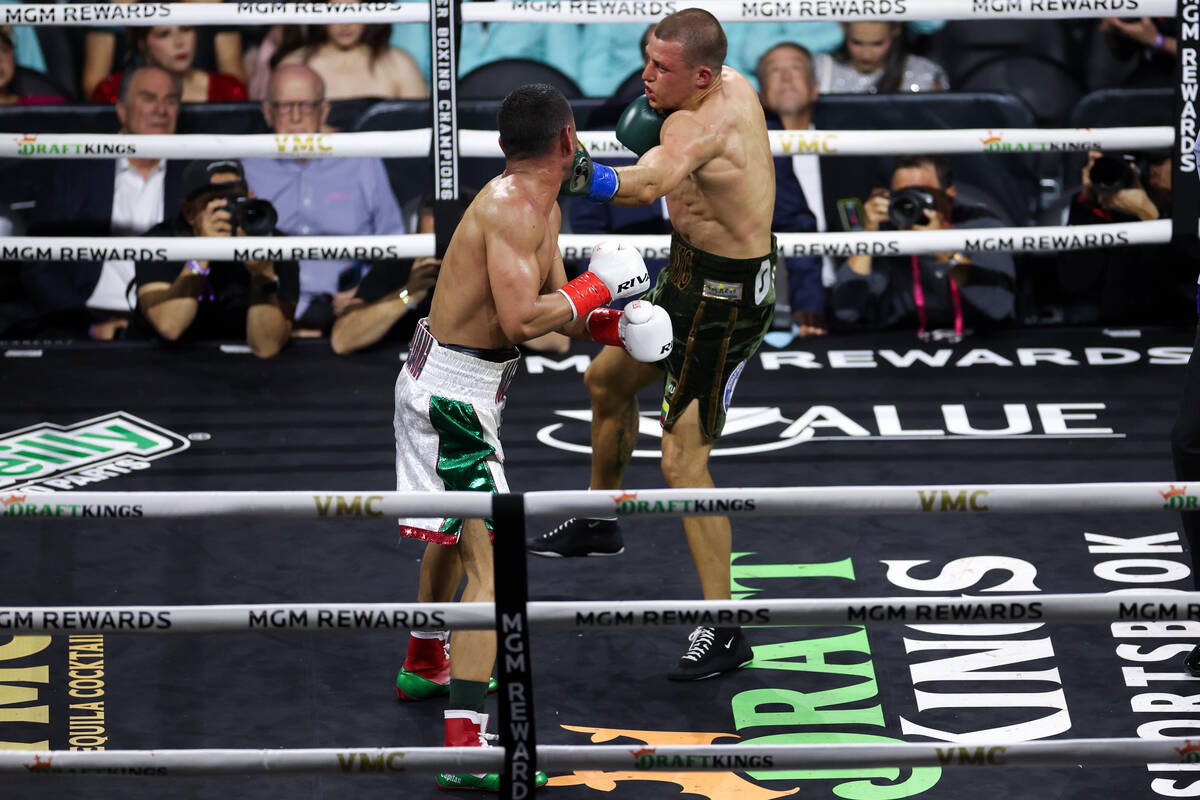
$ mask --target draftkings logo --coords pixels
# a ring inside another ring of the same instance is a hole
[[[653,763],[656,745],[708,745],[716,743],[718,739],[739,739],[737,734],[612,729],[570,725],[561,725],[566,730],[588,735],[591,742],[611,742],[621,739],[630,739],[647,745],[631,751],[637,760],[636,765],[629,770],[605,772],[595,771],[576,771],[570,775],[557,776],[550,779],[548,786],[583,786],[605,792],[612,792],[618,783],[654,782],[677,786],[681,794],[714,800],[737,797],[746,800],[771,800],[797,794],[799,787],[776,791],[759,785],[737,772],[688,771],[672,772],[666,770],[646,771]]]
[[[151,467],[151,461],[188,449],[190,443],[187,438],[125,412],[116,412],[66,426],[44,423],[0,434],[0,491],[48,492],[70,490]]]
[[[28,156],[73,155],[133,155],[137,152],[135,144],[121,142],[104,144],[83,142],[61,142],[49,143],[39,142],[37,134],[24,134],[12,139],[16,144],[17,155]]]
[[[1178,486],[1171,484],[1168,490],[1158,492],[1164,501],[1163,509],[1169,510],[1198,509],[1197,506],[1198,501],[1197,497],[1187,495],[1187,484]]]
[[[1190,740],[1185,740],[1185,746],[1180,748],[1175,748],[1180,755],[1183,762],[1188,763],[1193,763],[1200,762],[1200,743],[1194,744]]]
[[[744,511],[752,511],[756,509],[756,500],[752,498],[697,499],[693,498],[662,500],[638,500],[638,492],[623,492],[612,497],[615,504],[615,512],[620,515],[631,515],[637,513],[702,513]]]
[[[1028,141],[1008,142],[1004,141],[1004,133],[989,130],[986,136],[978,138],[986,152],[1015,152],[1020,151],[1043,152],[1086,152],[1090,150],[1100,150],[1100,143],[1094,142],[1053,141]]]

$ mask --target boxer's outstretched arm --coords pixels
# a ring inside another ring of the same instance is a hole
[[[660,144],[647,151],[635,165],[616,169],[621,182],[617,192],[610,203],[621,206],[647,205],[668,194],[693,172],[721,153],[721,139],[711,130],[698,122],[692,112],[678,111],[669,116],[664,123],[660,135]]]
[[[540,292],[541,295],[556,294],[567,282],[565,267],[562,255],[561,249],[556,249],[551,268],[543,285]],[[556,330],[561,333],[571,338],[584,339],[590,339],[586,325],[586,316],[567,323]]]
[[[522,203],[495,204],[481,214],[488,273],[499,323],[506,337],[513,343],[521,343],[560,327],[571,321],[572,311],[569,303],[560,293],[540,294],[544,283],[536,254],[545,244],[547,237],[553,237],[557,250],[557,223],[552,230],[536,209]],[[559,218],[557,210],[552,213],[552,222],[556,224]]]

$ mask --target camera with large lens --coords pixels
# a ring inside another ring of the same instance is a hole
[[[937,197],[932,191],[918,187],[908,187],[891,193],[888,208],[888,217],[894,227],[899,230],[907,230],[918,224],[924,224],[928,221],[925,211],[937,209]]]
[[[1135,163],[1135,157],[1131,155],[1124,155],[1114,156],[1102,155],[1093,162],[1089,174],[1093,190],[1097,194],[1111,194],[1130,187],[1134,186],[1134,178],[1130,165]]]
[[[228,198],[227,210],[231,213],[235,228],[240,227],[247,236],[269,236],[273,234],[278,218],[277,212],[273,205],[267,200],[240,195]]]

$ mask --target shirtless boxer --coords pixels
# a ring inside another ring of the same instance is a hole
[[[623,312],[603,307],[611,300],[639,295],[650,285],[645,265],[638,251],[601,243],[594,252],[588,272],[568,283],[557,242],[561,218],[556,197],[572,166],[576,140],[572,110],[559,91],[545,84],[514,89],[499,108],[498,129],[507,164],[503,173],[489,182],[465,211],[444,256],[429,317],[419,323],[397,383],[395,424],[398,491],[507,491],[498,432],[506,389],[518,366],[517,344],[555,329],[627,347],[634,358],[654,361],[671,350],[671,329],[665,310],[636,301]],[[445,746],[481,746],[487,722],[484,703],[496,654],[495,631],[461,631],[451,637],[447,664],[444,632],[413,633],[396,691],[403,700],[449,693],[449,708],[445,713]],[[463,571],[467,576],[462,602],[493,601],[493,564],[489,519],[405,518],[399,521],[401,535],[428,541],[422,568],[419,601],[452,601]],[[499,790],[498,774],[438,774],[439,787]]]
[[[763,111],[756,92],[740,73],[723,64],[727,42],[717,19],[701,9],[684,9],[659,21],[648,40],[644,96],[628,108],[617,129],[618,138],[641,157],[635,165],[614,169],[590,162],[582,152],[575,169],[574,194],[626,206],[648,204],[664,196],[674,230],[669,265],[647,297],[668,310],[674,328],[675,349],[669,358],[657,365],[636,363],[617,348],[605,348],[584,375],[592,406],[591,489],[617,489],[638,435],[637,391],[664,376],[662,470],[669,487],[713,487],[707,461],[716,438],[720,435],[734,387],[745,361],[755,353],[773,318],[776,253],[771,229],[776,181]],[[730,599],[731,528],[727,517],[683,517],[683,524],[705,599]],[[739,628],[701,627],[692,632],[688,649],[668,678],[697,681],[748,664],[753,655]],[[529,543],[529,552],[549,556],[615,555],[623,549],[614,519],[573,519]]]

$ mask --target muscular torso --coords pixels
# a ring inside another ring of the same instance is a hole
[[[674,230],[692,245],[713,254],[731,258],[756,258],[770,251],[770,233],[775,197],[774,169],[763,112],[757,94],[742,75],[729,67],[724,67],[721,85],[710,93],[693,114],[697,122],[712,130],[721,142],[721,154],[702,165],[665,197]]]
[[[496,294],[491,286],[485,241],[489,225],[514,224],[515,219],[529,219],[535,212],[532,204],[527,203],[518,178],[503,174],[488,183],[470,205],[456,229],[442,261],[429,317],[430,331],[439,342],[489,349],[510,347],[516,344],[505,336],[498,319],[496,307]],[[536,220],[544,229],[544,237],[534,253],[542,284],[545,283],[558,252],[557,240],[561,221],[558,205],[554,204],[545,216]],[[502,208],[504,215],[493,213]]]

